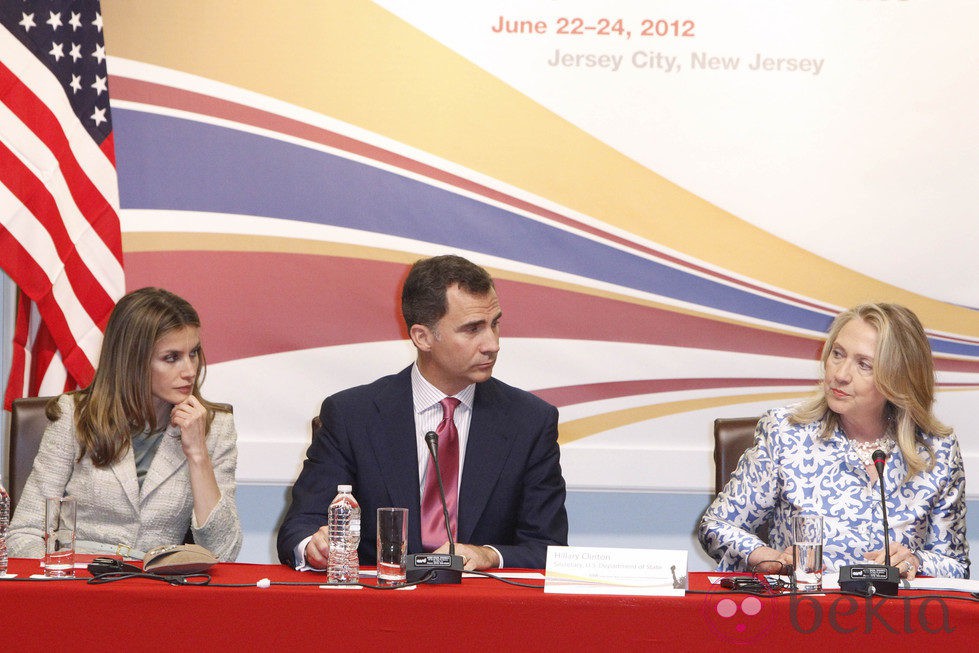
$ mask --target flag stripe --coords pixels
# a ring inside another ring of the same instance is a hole
[[[112,309],[112,300],[72,249],[70,242],[63,242],[61,252],[56,240],[64,231],[55,228],[61,225],[54,221],[57,216],[57,210],[50,203],[46,208],[40,201],[35,201],[33,208],[25,205],[3,185],[0,189],[0,208],[12,218],[4,223],[5,231],[0,233],[11,249],[8,254],[32,274],[21,284],[37,302],[38,295],[50,293],[59,295],[66,303],[60,308],[76,336],[87,332],[94,322],[90,314],[96,308],[102,316]],[[95,303],[86,308],[71,289],[71,284],[77,284],[85,289],[84,295],[85,301]],[[38,220],[38,214],[33,210],[52,212],[51,229],[46,227],[44,219]],[[42,185],[32,196],[33,200],[38,200],[47,193]],[[5,159],[3,149],[0,147],[0,163],[12,163]],[[24,178],[24,183],[38,183],[33,178]]]
[[[31,396],[49,396],[59,394],[71,387],[72,382],[64,367],[52,336],[46,323],[42,321],[37,306],[29,303],[27,310],[29,316],[30,332],[29,338],[31,355],[29,360],[30,382],[27,393]]]
[[[53,1],[44,5],[53,20],[43,28],[31,23],[28,12],[39,6],[0,7],[0,265],[20,288],[13,346],[13,363],[4,405],[9,408],[14,397],[53,394],[88,383],[93,376],[102,337],[102,329],[117,299],[125,292],[117,188],[104,58],[91,59],[102,50],[98,0],[73,0],[70,4],[72,17],[89,16],[71,27],[73,51],[85,51],[85,57],[62,56],[47,47],[64,33],[55,18],[70,7],[68,2]]]
[[[69,213],[60,211],[55,199],[41,180],[31,174],[27,166],[0,143],[0,163],[18,182],[0,191],[0,206],[3,210],[5,227],[23,248],[23,265],[32,258],[44,273],[47,283],[55,284],[65,272],[77,293],[85,299],[83,308],[87,313],[88,321],[99,320],[111,311],[114,301],[104,287],[109,284],[103,269],[98,277],[93,271],[92,256],[85,253],[86,248],[76,244],[92,240],[91,230],[71,235],[61,220]],[[34,279],[35,293],[40,292],[39,287],[46,280]],[[90,326],[82,321],[80,328],[87,330]]]
[[[51,283],[45,283],[47,276],[44,270],[21,245],[19,241],[0,231],[0,242],[4,249],[4,260],[19,261],[19,265],[11,270],[19,272],[13,280],[37,305],[44,318],[44,322],[61,349],[70,353],[65,357],[77,362],[78,367],[74,374],[89,379],[97,361],[98,344],[92,350],[93,330],[100,331],[74,295],[66,276],[60,275]],[[83,351],[77,352],[80,346]]]
[[[19,85],[4,94],[4,103],[9,111],[0,111],[0,124],[3,128],[5,142],[31,170],[32,174],[46,187],[58,203],[62,218],[48,223],[48,228],[64,229],[88,264],[100,273],[100,283],[107,285],[122,277],[121,256],[121,237],[119,233],[118,219],[113,210],[106,217],[107,200],[84,172],[66,138],[66,134],[56,117],[34,94],[15,79],[7,80],[8,70],[0,64],[0,87],[5,87],[8,82]],[[93,147],[87,154],[106,160],[100,149]],[[87,235],[91,229],[95,229],[95,234]]]

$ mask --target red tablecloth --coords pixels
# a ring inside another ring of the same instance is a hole
[[[774,650],[840,650],[862,646],[878,646],[889,653],[896,650],[970,650],[979,639],[979,603],[945,598],[932,594],[899,600],[865,599],[839,595],[763,598],[723,593],[708,584],[707,574],[691,574],[691,592],[679,597],[629,597],[544,594],[543,590],[511,586],[492,579],[465,578],[461,585],[425,585],[412,590],[384,591],[277,585],[263,589],[253,585],[265,577],[276,582],[316,582],[323,576],[270,565],[222,564],[210,569],[213,583],[248,583],[251,587],[177,587],[149,580],[135,579],[95,586],[82,581],[0,581],[0,645],[4,651],[61,650],[171,651],[192,650],[361,650],[396,647],[405,651],[421,650],[428,642],[438,650],[716,650],[720,647],[749,645]],[[10,560],[10,571],[24,577],[39,571],[37,560]]]

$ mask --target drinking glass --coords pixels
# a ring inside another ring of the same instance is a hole
[[[404,584],[406,580],[407,508],[383,507],[377,509],[377,581],[379,585],[388,586]]]
[[[53,578],[74,576],[75,553],[76,499],[71,496],[45,499],[45,523],[44,538],[45,542],[44,575]]]
[[[821,591],[823,563],[822,557],[824,534],[822,515],[812,513],[802,513],[795,516],[793,520],[793,563],[796,586],[799,591]]]

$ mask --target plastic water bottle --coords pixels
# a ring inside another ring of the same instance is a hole
[[[9,529],[10,517],[10,497],[0,481],[0,575],[7,574],[8,561],[7,538]]]
[[[331,503],[328,512],[328,527],[330,543],[327,572],[327,581],[332,584],[357,582],[359,577],[359,565],[358,550],[360,539],[361,510],[354,496],[350,485],[339,485],[337,495]]]

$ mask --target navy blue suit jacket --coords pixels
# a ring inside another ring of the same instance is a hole
[[[557,435],[557,409],[533,395],[492,378],[476,386],[459,498],[458,542],[497,547],[508,567],[544,568],[547,545],[567,545],[568,530],[565,483],[561,473]],[[292,490],[292,500],[277,537],[279,559],[292,567],[295,547],[327,523],[327,509],[340,484],[350,484],[362,510],[360,564],[376,564],[376,508],[381,507],[408,507],[408,553],[422,553],[420,518],[420,492],[410,369],[334,395],[323,401],[320,415],[322,426],[315,431],[302,470]]]

